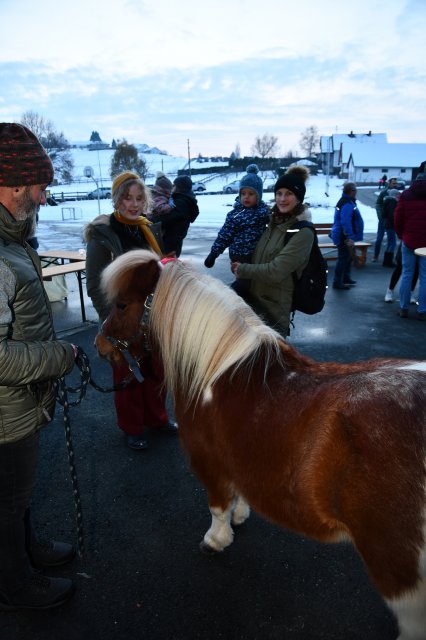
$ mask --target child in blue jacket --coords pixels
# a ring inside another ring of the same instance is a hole
[[[204,263],[207,268],[213,267],[217,258],[228,247],[230,262],[250,263],[254,249],[265,229],[269,220],[269,206],[262,200],[263,194],[263,182],[258,175],[259,169],[254,163],[246,168],[247,173],[240,181],[239,195],[236,199],[233,208],[227,215],[224,223],[218,234]],[[231,285],[241,296],[247,288],[248,281],[238,280]]]

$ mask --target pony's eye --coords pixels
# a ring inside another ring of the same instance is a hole
[[[127,306],[127,304],[123,303],[116,303],[116,307],[120,310],[125,310]]]

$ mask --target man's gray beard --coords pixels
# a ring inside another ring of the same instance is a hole
[[[31,226],[27,235],[28,238],[33,236],[35,234],[37,221],[36,220],[37,214],[41,205],[35,203],[31,198],[30,193],[30,187],[26,187],[22,194],[17,204],[14,216],[17,221],[31,220]]]

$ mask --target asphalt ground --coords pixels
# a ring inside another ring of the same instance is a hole
[[[350,545],[324,545],[281,529],[253,513],[247,522],[237,530],[233,545],[216,557],[203,556],[197,547],[210,523],[205,490],[191,472],[178,438],[147,433],[149,448],[141,453],[128,450],[116,425],[112,396],[89,387],[83,401],[69,411],[83,515],[85,554],[68,566],[47,573],[73,578],[77,586],[76,596],[63,607],[43,612],[13,612],[0,614],[0,640],[214,640],[222,638],[228,640],[393,640],[398,636],[395,620],[371,585],[360,558]],[[415,320],[413,307],[408,320],[397,317],[397,302],[385,304],[383,298],[392,271],[372,262],[370,249],[370,262],[352,275],[359,283],[349,291],[328,290],[324,311],[314,316],[297,315],[289,341],[302,352],[320,360],[347,362],[379,356],[425,358],[425,323]],[[58,406],[54,421],[42,431],[37,482],[33,502],[33,517],[41,535],[69,541],[76,540],[75,511],[64,432],[63,410]],[[110,385],[109,365],[98,358],[92,345],[97,329],[93,310],[87,309],[90,321],[82,326],[76,284],[68,275],[70,294],[67,301],[53,304],[55,326],[60,336],[81,346],[90,359],[93,377],[99,385]],[[187,238],[184,257],[201,268],[215,232],[201,230]],[[226,257],[220,258],[210,274],[232,281]],[[77,372],[66,378],[69,387],[78,384]],[[335,263],[330,262],[330,283]]]

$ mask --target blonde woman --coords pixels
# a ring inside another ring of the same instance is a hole
[[[161,255],[161,233],[158,225],[153,225],[146,216],[150,209],[151,199],[149,190],[137,174],[127,171],[117,176],[112,183],[112,199],[115,210],[109,215],[100,215],[85,227],[84,238],[87,243],[86,260],[86,281],[87,291],[102,323],[108,315],[110,308],[100,287],[101,272],[115,259],[126,252],[137,248],[150,249]],[[145,426],[157,427],[166,433],[177,434],[177,425],[169,421],[165,405],[165,391],[163,387],[163,374],[161,366],[154,358],[149,362],[144,361],[143,382],[132,381],[125,389],[115,392],[114,397],[118,426],[124,433],[127,446],[136,451],[144,450],[148,446],[144,436]],[[127,365],[112,364],[114,385],[122,382],[129,370]]]

